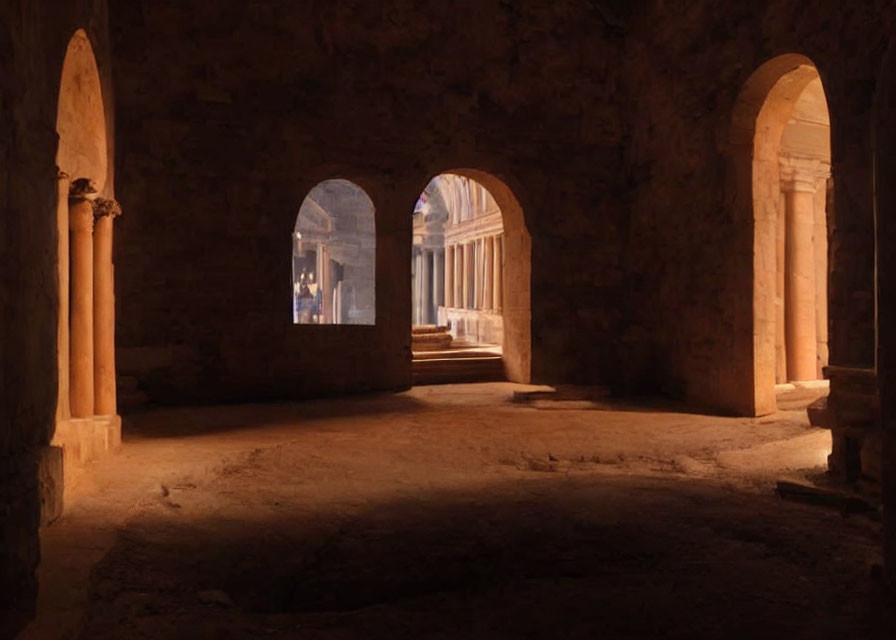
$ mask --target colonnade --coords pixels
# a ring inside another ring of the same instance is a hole
[[[448,244],[445,249],[444,287],[445,295],[444,307],[500,312],[502,308],[503,284],[503,234],[495,234],[453,244]]]
[[[777,235],[776,334],[778,382],[813,380],[822,378],[821,368],[828,363],[827,272],[827,230],[826,217],[827,183],[830,173],[830,164],[818,159],[781,156],[780,163],[781,205],[779,209]]]
[[[122,212],[116,200],[100,198],[95,187],[89,180],[82,178],[70,183],[68,175],[60,174],[60,194],[68,193],[69,256],[60,255],[60,270],[68,268],[68,277],[60,280],[60,317],[69,317],[68,371],[60,371],[60,378],[66,378],[67,384],[60,383],[60,388],[68,390],[68,398],[60,396],[60,404],[68,403],[69,415],[62,417],[89,418],[97,416],[113,416],[117,414],[115,359],[114,271],[112,247],[114,219]]]

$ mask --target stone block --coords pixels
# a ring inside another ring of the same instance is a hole
[[[42,448],[39,453],[38,460],[38,477],[40,501],[40,522],[41,526],[49,525],[61,516],[63,508],[64,484],[64,453],[62,447],[50,445]]]

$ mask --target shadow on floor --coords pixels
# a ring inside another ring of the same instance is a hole
[[[251,521],[191,516],[183,511],[158,511],[133,520],[120,534],[118,543],[92,574],[91,603],[82,638],[602,638],[892,638],[895,629],[881,590],[869,577],[869,564],[877,559],[879,545],[877,525],[763,496],[742,494],[695,482],[626,476],[592,479],[519,480],[466,491],[418,493],[393,502],[301,515],[282,505],[259,505],[259,517]]]

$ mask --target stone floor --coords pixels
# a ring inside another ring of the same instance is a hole
[[[493,383],[416,388],[404,394],[281,405],[160,410],[126,418],[122,454],[94,465],[69,492],[66,516],[44,532],[39,616],[23,638],[741,638],[892,638],[896,629],[881,586],[870,576],[879,559],[880,527],[873,519],[780,500],[772,492],[777,478],[821,479],[830,434],[809,427],[803,410],[782,411],[762,419],[717,418],[663,405],[624,406],[601,401],[528,405],[510,402],[517,385]]]

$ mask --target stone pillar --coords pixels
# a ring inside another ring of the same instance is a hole
[[[493,307],[496,311],[501,311],[503,306],[503,235],[499,235],[495,237],[495,259],[493,265],[494,280],[493,293],[494,298]]]
[[[788,379],[787,364],[786,335],[785,328],[786,324],[785,303],[786,292],[785,279],[785,261],[786,249],[785,245],[786,229],[786,196],[782,191],[780,194],[776,233],[776,277],[775,310],[776,356],[776,383],[786,383]]]
[[[471,308],[476,309],[480,308],[481,286],[481,244],[479,239],[473,240],[473,299]]]
[[[461,243],[454,246],[454,295],[453,306],[456,308],[463,308],[464,291],[463,287],[464,255],[464,247]]]
[[[432,288],[433,292],[432,305],[432,312],[434,315],[433,321],[438,325],[438,308],[444,305],[445,262],[445,254],[444,249],[437,250],[432,253],[433,257],[433,265]]]
[[[493,303],[494,297],[494,260],[495,254],[494,250],[495,244],[495,239],[493,235],[486,238],[485,249],[485,259],[484,264],[485,272],[484,303],[483,307],[489,310],[494,309]]]
[[[814,222],[813,237],[815,269],[816,305],[816,329],[817,349],[816,378],[823,379],[823,368],[828,365],[829,357],[828,332],[828,264],[827,209],[828,187],[829,175],[823,175],[818,178],[814,204]]]
[[[786,317],[785,324],[788,379],[797,381],[815,379],[817,374],[817,358],[815,264],[815,252],[813,244],[813,233],[815,221],[815,192],[820,161],[782,158],[781,164],[782,190],[785,194],[786,224],[785,235],[785,313]]]
[[[471,309],[472,288],[471,287],[473,256],[473,244],[468,242],[464,244],[464,257],[463,280],[463,309]]]
[[[70,176],[59,171],[57,187],[57,221],[58,243],[57,270],[58,288],[57,353],[57,372],[58,376],[56,418],[57,423],[70,417],[70,395],[69,390],[70,368],[70,230],[69,196],[71,184]]]
[[[70,225],[71,288],[70,349],[70,406],[72,418],[92,417],[94,413],[94,303],[93,260],[94,254],[93,239],[94,215],[92,201],[97,195],[96,189],[90,181],[82,178],[75,181],[71,186],[69,203]]]
[[[413,294],[412,325],[420,325],[420,315],[421,293],[420,286],[421,266],[420,253],[416,246],[413,250]]]
[[[94,381],[94,412],[98,415],[117,415],[115,359],[115,310],[113,244],[113,220],[122,212],[116,200],[99,199],[94,202],[93,267],[93,307]]]
[[[433,299],[432,276],[432,252],[422,248],[421,253],[422,270],[421,274],[421,287],[422,291],[421,300],[421,319],[423,324],[432,324],[431,312]]]
[[[444,253],[444,307],[449,308],[454,307],[454,247],[450,245],[446,245]]]

